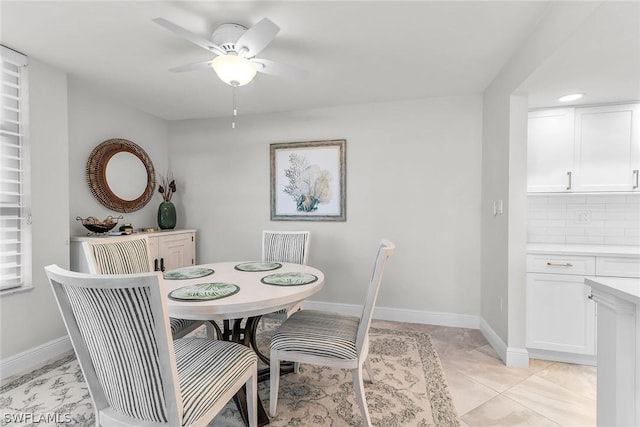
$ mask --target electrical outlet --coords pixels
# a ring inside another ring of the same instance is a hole
[[[589,210],[579,210],[575,212],[574,219],[574,223],[577,224],[591,224],[591,211]]]

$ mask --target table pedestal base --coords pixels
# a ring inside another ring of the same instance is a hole
[[[257,382],[269,381],[270,377],[269,361],[269,357],[263,354],[257,345],[256,338],[256,332],[261,316],[256,316],[244,319],[224,320],[222,331],[215,322],[211,322],[216,330],[219,338],[223,340],[235,342],[244,345],[253,349],[260,360],[267,365],[267,368],[259,369]],[[235,395],[234,400],[239,411],[246,425],[248,425],[248,420],[246,394],[244,387]],[[258,426],[263,426],[269,424],[269,417],[262,404],[261,400],[258,398],[257,404],[258,416]],[[281,364],[280,375],[291,373],[295,370],[292,362],[286,362]]]

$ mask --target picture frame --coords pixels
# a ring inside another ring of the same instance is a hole
[[[346,139],[282,143],[271,143],[270,148],[271,220],[294,221],[346,221]]]

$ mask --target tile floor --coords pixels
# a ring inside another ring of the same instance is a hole
[[[398,328],[428,333],[443,365],[452,396],[462,423],[462,427],[516,426],[566,426],[585,427],[596,426],[596,367],[537,360],[532,360],[528,369],[506,367],[482,335],[479,330],[374,320],[372,327]]]
[[[464,427],[507,426],[566,426],[587,427],[596,425],[596,367],[537,360],[532,360],[528,369],[506,367],[478,330],[394,322],[374,321],[373,326],[401,328],[429,333],[443,365],[454,401]]]

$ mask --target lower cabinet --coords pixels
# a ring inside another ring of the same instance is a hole
[[[150,249],[150,255],[154,269],[157,271],[163,271],[188,266],[195,265],[196,261],[195,239],[196,235],[195,230],[174,230],[135,234],[132,237],[142,234],[148,237]],[[70,238],[70,246],[71,270],[81,272],[89,272],[82,246],[83,241],[94,239],[109,239],[109,236],[79,236]]]
[[[584,276],[576,275],[533,273],[528,273],[527,277],[526,298],[527,304],[526,327],[526,344],[529,348],[585,355],[595,355],[595,304],[590,298],[591,288],[584,284]]]
[[[155,271],[164,271],[191,265],[195,265],[195,232],[187,232],[183,233],[160,236],[149,236],[149,245]]]
[[[640,277],[640,255],[635,251],[630,250],[616,255],[599,254],[589,255],[562,253],[528,253],[527,258],[526,295],[526,345],[531,358],[596,365],[597,334],[596,327],[597,308],[593,300],[591,287],[585,284],[585,278],[608,277]]]

